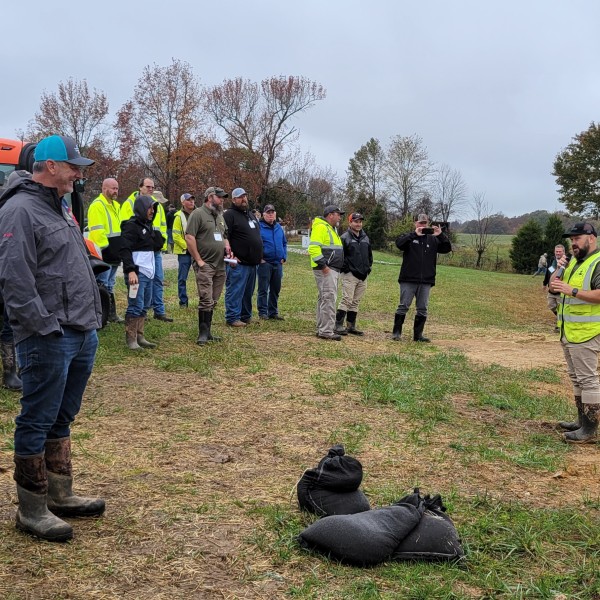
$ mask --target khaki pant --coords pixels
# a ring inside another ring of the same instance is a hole
[[[201,269],[194,260],[193,265],[199,297],[199,310],[207,312],[214,310],[216,304],[221,295],[225,282],[226,275],[224,269],[216,269],[206,262]]]
[[[341,273],[342,287],[342,299],[338,308],[341,310],[353,312],[358,312],[358,305],[366,290],[367,286],[366,280],[364,281],[357,278],[351,273]]]
[[[333,335],[334,333],[339,273],[331,268],[325,276],[321,270],[313,269],[314,274],[318,291],[318,297],[316,315],[317,335]]]
[[[563,337],[561,341],[567,365],[567,372],[572,382],[574,395],[582,397],[582,403],[595,404],[600,403],[600,382],[598,374],[598,354],[600,351],[600,334],[590,340],[577,344],[570,343]]]
[[[557,312],[558,306],[560,302],[560,295],[557,295],[549,293],[547,295],[547,304],[549,309],[555,314],[557,314]]]

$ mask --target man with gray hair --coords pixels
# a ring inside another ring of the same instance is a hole
[[[15,479],[19,504],[16,520],[17,529],[50,541],[61,542],[73,538],[72,526],[58,517],[98,516],[104,512],[105,504],[101,498],[85,498],[74,495],[71,460],[70,427],[80,409],[83,395],[93,367],[98,341],[96,330],[101,327],[101,302],[96,282],[79,227],[62,202],[63,195],[73,192],[73,183],[82,177],[82,168],[95,162],[81,156],[73,139],[63,136],[53,135],[42,140],[35,149],[32,178],[20,177],[0,197],[0,285],[14,334],[23,387],[20,413],[17,417],[14,438]]]
[[[560,293],[554,293],[549,287],[549,279],[556,270],[558,261],[566,254],[565,245],[559,244],[554,247],[554,259],[546,272],[543,283],[544,290],[547,290],[547,303],[549,308],[556,317],[557,314],[558,306],[560,299]],[[555,332],[559,332],[559,328],[556,325]]]

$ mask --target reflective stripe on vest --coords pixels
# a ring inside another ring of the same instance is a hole
[[[600,304],[588,302],[580,298],[561,294],[562,302],[557,321],[562,325],[565,338],[572,343],[583,343],[600,334]],[[600,262],[600,253],[595,253],[579,264],[574,260],[568,265],[563,277],[570,285],[583,291],[590,291],[593,274],[595,269]]]
[[[107,221],[109,229],[106,235],[107,238],[116,237],[120,237],[121,233],[119,232],[114,232],[113,228],[111,215],[110,212],[105,204],[99,200],[95,200],[92,204],[99,202],[105,210],[107,218]],[[96,225],[98,226],[91,227],[90,230],[91,231],[99,229],[104,229],[104,225]]]

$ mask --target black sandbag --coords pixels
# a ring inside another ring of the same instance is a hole
[[[297,493],[300,508],[321,517],[335,515],[343,515],[359,513],[370,510],[370,504],[366,496],[361,490],[357,490],[349,492],[338,492],[312,487],[308,481],[301,480],[298,484]]]
[[[418,524],[393,552],[391,559],[395,561],[414,560],[439,561],[451,561],[458,560],[464,557],[464,553],[458,533],[450,517],[442,512],[426,510]]]
[[[298,541],[303,547],[316,550],[353,565],[362,566],[374,565],[388,559],[401,542],[419,524],[425,506],[417,507],[410,504],[403,504],[380,508],[351,515],[338,515],[326,517],[312,524],[299,535]]]

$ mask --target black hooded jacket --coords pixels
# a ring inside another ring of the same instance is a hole
[[[138,195],[135,200],[134,207],[134,215],[129,219],[121,223],[121,241],[120,256],[123,263],[123,270],[126,275],[131,271],[139,273],[139,267],[134,263],[133,252],[141,252],[148,251],[153,252],[160,251],[164,244],[164,239],[159,230],[153,230],[152,219],[148,220],[147,215],[147,211],[151,206],[154,210],[155,215],[158,205],[151,196],[142,196]]]

